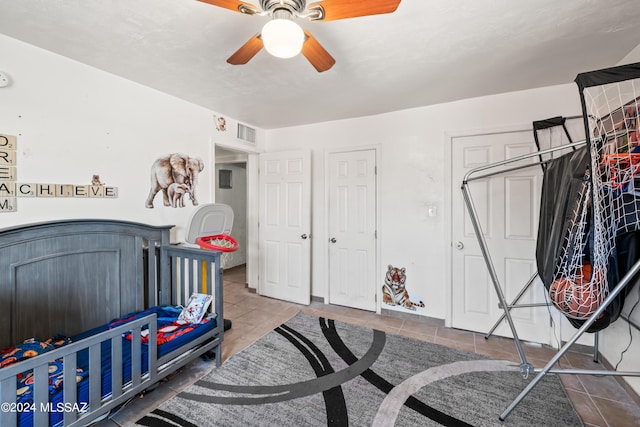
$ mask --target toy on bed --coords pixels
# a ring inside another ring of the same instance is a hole
[[[0,426],[83,425],[95,420],[196,358],[214,353],[217,366],[221,363],[222,321],[222,282],[219,252],[169,245],[169,227],[159,227],[122,221],[100,220],[74,220],[39,224],[0,230],[0,300],[10,302],[0,317],[0,362],[0,401],[4,405],[0,414]],[[178,318],[194,292],[211,301],[211,305],[202,312],[203,318],[194,323]]]

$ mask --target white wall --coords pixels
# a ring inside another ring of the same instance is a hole
[[[640,43],[639,45],[626,55],[617,65],[629,64],[639,62],[640,60]]]
[[[88,185],[93,174],[98,174],[107,185],[119,187],[118,199],[37,198],[18,198],[16,213],[0,213],[2,227],[26,223],[64,218],[117,218],[159,225],[172,224],[177,226],[171,239],[181,241],[188,217],[194,208],[188,200],[186,208],[178,209],[163,207],[160,193],[156,196],[154,209],[145,208],[144,203],[149,192],[150,168],[155,159],[165,154],[179,152],[200,158],[206,163],[196,190],[200,204],[213,201],[212,188],[214,162],[211,155],[211,141],[222,142],[231,147],[244,148],[244,143],[235,139],[235,122],[227,117],[228,132],[216,131],[213,115],[219,114],[162,93],[7,37],[0,36],[1,69],[11,77],[11,85],[0,89],[0,133],[17,135],[17,182]],[[263,131],[258,130],[258,140]]]
[[[381,215],[378,233],[382,249],[379,265],[383,268],[390,264],[407,267],[407,284],[419,294],[427,297],[428,316],[444,319],[447,312],[445,304],[448,284],[446,270],[450,228],[449,207],[444,205],[449,191],[448,135],[475,130],[489,130],[515,126],[530,126],[532,121],[559,115],[574,115],[580,112],[578,90],[572,83],[562,86],[505,94],[401,111],[375,116],[267,131],[267,151],[275,151],[309,147],[312,151],[313,188],[312,201],[313,228],[312,295],[326,297],[327,274],[325,214],[324,153],[333,149],[374,145],[379,147],[381,161],[378,166]],[[425,213],[427,204],[435,204],[438,210],[437,217],[428,217]],[[378,275],[381,286],[384,278],[382,270]]]

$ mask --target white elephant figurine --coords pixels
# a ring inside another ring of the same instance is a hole
[[[201,159],[193,158],[181,153],[174,153],[158,158],[151,167],[150,184],[150,191],[144,207],[150,208],[154,207],[154,199],[157,193],[162,190],[164,206],[172,206],[172,202],[168,194],[168,188],[175,183],[185,185],[188,190],[193,206],[198,205],[196,194],[196,189],[198,174],[203,170],[204,165]]]

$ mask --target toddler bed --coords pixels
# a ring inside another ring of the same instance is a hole
[[[96,419],[201,355],[214,355],[216,364],[220,365],[223,334],[222,277],[219,252],[169,245],[170,226],[159,227],[117,220],[69,220],[30,225],[0,230],[0,349],[8,349],[0,357],[0,426],[84,425]],[[212,295],[213,301],[203,320],[196,324],[177,320],[182,308],[193,292]]]

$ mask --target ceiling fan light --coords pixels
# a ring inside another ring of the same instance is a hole
[[[304,33],[301,27],[289,19],[282,19],[276,18],[265,24],[262,30],[261,36],[265,49],[272,55],[281,58],[290,58],[295,56],[301,51],[304,40]]]

